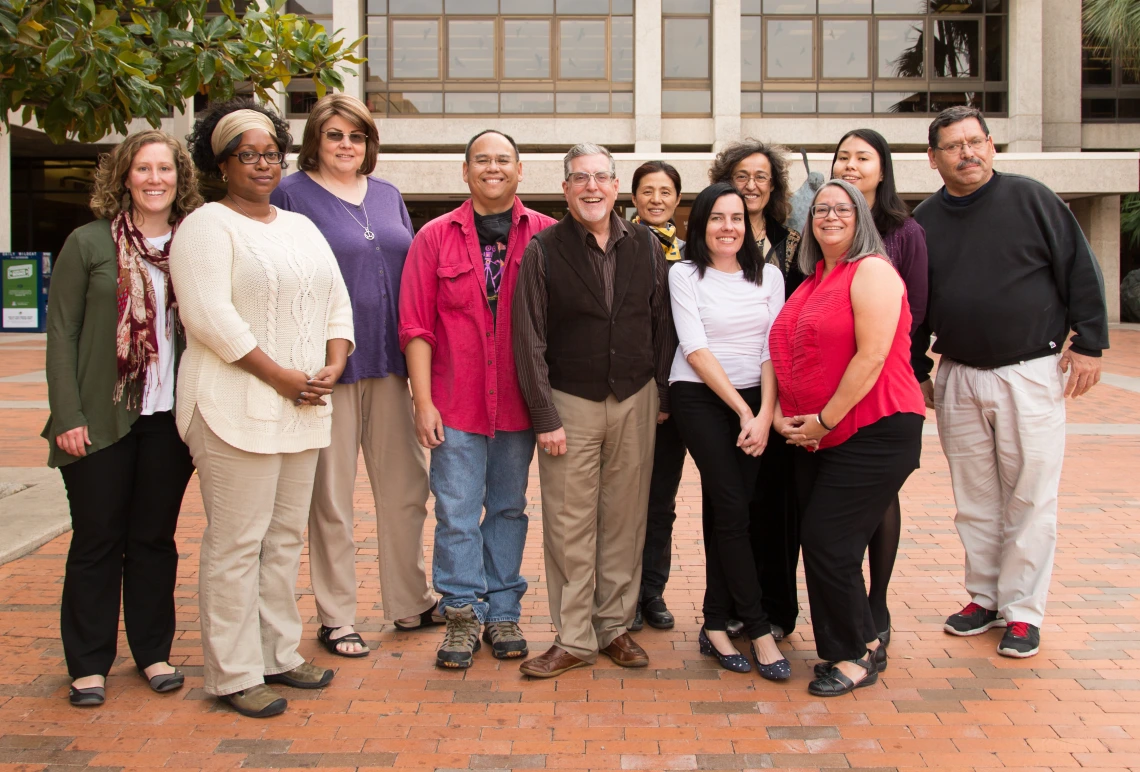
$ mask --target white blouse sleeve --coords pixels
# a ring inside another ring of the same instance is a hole
[[[695,264],[683,263],[673,267],[669,272],[670,297],[674,324],[677,333],[679,346],[684,358],[696,351],[709,348],[704,326],[700,316],[697,292],[698,273]]]
[[[785,283],[782,273],[775,265],[765,264],[763,271],[763,287],[766,291],[766,302],[768,310],[768,324],[764,334],[765,339],[760,364],[770,360],[770,336],[772,327],[785,302]]]

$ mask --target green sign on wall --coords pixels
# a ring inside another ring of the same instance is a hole
[[[20,332],[43,331],[46,313],[43,277],[47,265],[44,253],[4,253],[0,262],[0,300],[2,304],[2,315],[0,319],[0,327],[3,331]]]

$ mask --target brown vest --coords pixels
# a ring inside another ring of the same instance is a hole
[[[606,310],[603,283],[593,266],[570,214],[562,221],[536,235],[545,263],[548,300],[546,360],[551,388],[592,401],[604,401],[611,392],[621,401],[636,394],[655,374],[652,340],[651,302],[656,282],[652,236],[647,228],[638,225],[617,244],[612,309]]]

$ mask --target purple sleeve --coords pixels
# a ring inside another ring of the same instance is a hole
[[[897,231],[889,235],[887,242],[888,254],[894,262],[905,284],[912,318],[910,331],[912,335],[925,319],[928,291],[928,256],[924,230],[913,218],[909,218]]]

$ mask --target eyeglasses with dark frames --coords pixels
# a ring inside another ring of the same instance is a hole
[[[264,159],[268,164],[279,164],[285,159],[285,153],[278,151],[270,151],[262,153],[251,151],[242,151],[235,154],[241,164],[248,165],[253,165],[258,163],[260,159]]]
[[[810,208],[810,212],[813,218],[818,219],[825,219],[833,210],[837,217],[845,219],[851,218],[855,212],[855,205],[846,203],[841,203],[833,206],[826,204],[818,204],[814,205]]]

